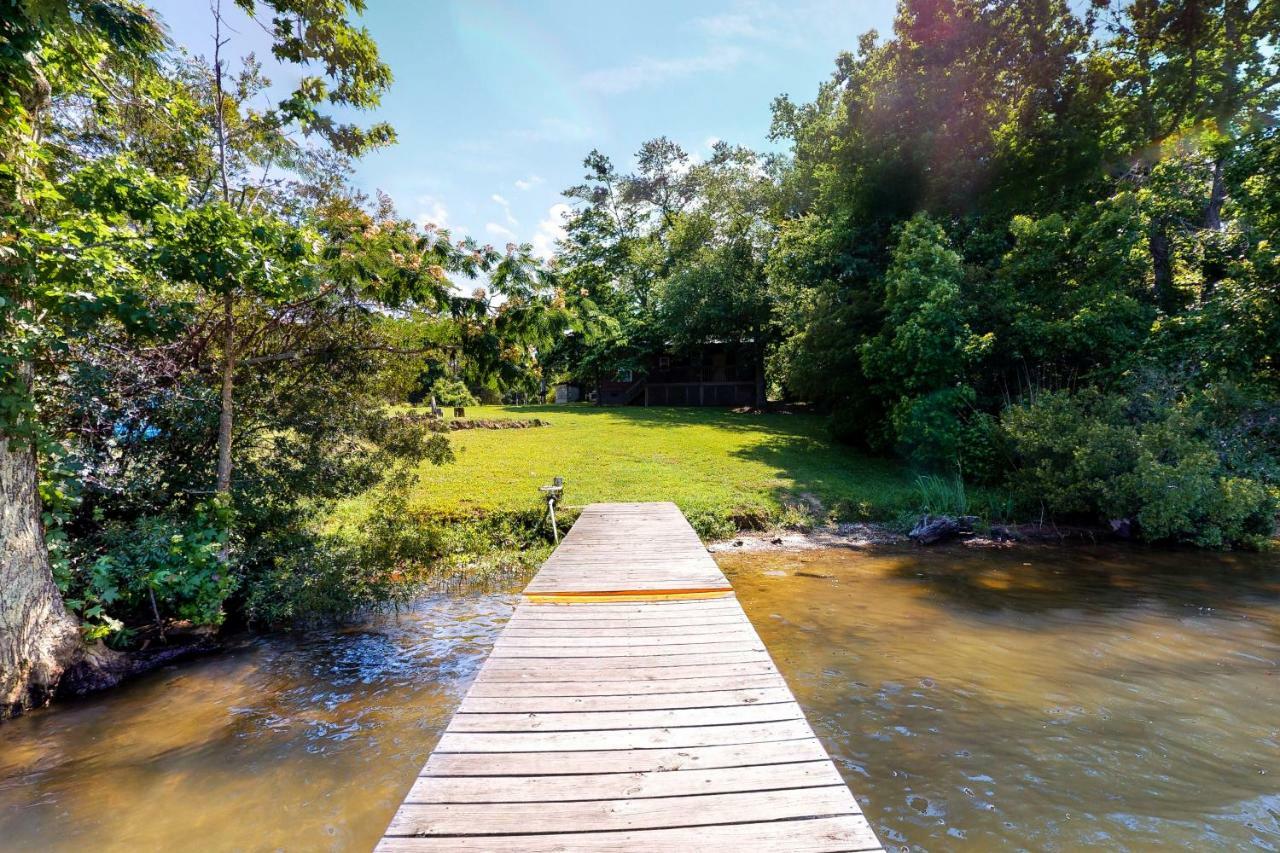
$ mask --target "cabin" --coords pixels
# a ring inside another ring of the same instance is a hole
[[[600,382],[596,391],[596,401],[602,405],[697,406],[739,407],[765,405],[764,368],[754,345],[750,343],[708,343],[680,354],[670,353],[655,356],[642,371],[621,371],[610,380]]]

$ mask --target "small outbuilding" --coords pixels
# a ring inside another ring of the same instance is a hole
[[[602,405],[688,406],[716,406],[725,407],[762,406],[766,403],[763,365],[754,344],[708,343],[681,354],[672,353],[659,355],[651,359],[644,371],[620,371],[613,379],[601,382],[597,390],[597,400]]]
[[[556,405],[562,405],[577,402],[581,399],[581,390],[579,386],[565,383],[561,383],[554,386],[554,401]]]

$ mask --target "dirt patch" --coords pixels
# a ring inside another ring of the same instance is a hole
[[[909,541],[905,536],[884,526],[860,523],[844,523],[836,525],[820,526],[808,532],[789,530],[746,533],[709,544],[707,549],[713,553],[729,551],[792,551],[835,548],[857,548],[888,544],[904,544]]]
[[[742,531],[732,537],[710,543],[707,548],[712,553],[732,551],[797,551],[831,548],[861,548],[878,545],[902,545],[912,543],[907,536],[885,525],[862,523],[842,523],[817,527],[810,531],[788,530]],[[1025,523],[994,527],[989,531],[967,534],[954,539],[953,543],[964,547],[1000,549],[1013,547],[1019,544],[1075,544],[1119,541],[1116,537],[1100,526],[1063,525]]]

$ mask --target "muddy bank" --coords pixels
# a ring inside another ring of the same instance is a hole
[[[713,553],[723,552],[792,551],[838,548],[859,548],[877,545],[909,543],[906,536],[884,525],[850,523],[818,527],[806,532],[794,530],[754,531],[740,533],[731,538],[708,543],[707,550]]]
[[[870,546],[911,544],[909,537],[894,526],[877,523],[842,523],[815,527],[811,530],[779,529],[767,531],[743,531],[732,537],[709,543],[707,547],[711,553],[732,552],[795,551],[840,548],[865,548]],[[1021,544],[1083,544],[1116,543],[1124,541],[1103,527],[1055,525],[1034,522],[999,526],[956,537],[943,544],[977,548],[1007,548]]]
[[[100,643],[87,649],[83,659],[67,671],[59,683],[53,699],[58,700],[82,696],[115,687],[125,681],[154,671],[169,664],[224,651],[227,645],[210,630],[178,635],[164,643],[148,644],[141,648],[124,651],[109,650]]]

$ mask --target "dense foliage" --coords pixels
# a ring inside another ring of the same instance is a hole
[[[1280,6],[1266,0],[1153,0],[1073,6],[1062,0],[902,0],[891,36],[868,33],[808,102],[774,101],[772,134],[789,152],[764,155],[720,142],[702,159],[662,136],[642,144],[630,174],[593,150],[554,262],[543,265],[528,245],[496,249],[403,219],[385,197],[367,198],[348,183],[353,158],[395,139],[391,127],[345,120],[376,107],[392,78],[357,18],[361,1],[234,0],[270,34],[272,61],[296,71],[293,88],[273,86],[256,58],[240,57],[218,2],[210,6],[210,56],[193,56],[166,43],[159,21],[133,0],[8,3],[0,45],[0,470],[17,479],[0,518],[28,550],[2,568],[58,588],[89,636],[125,644],[178,622],[282,624],[396,598],[424,564],[449,560],[467,537],[529,545],[536,518],[490,519],[469,528],[417,518],[403,499],[422,463],[449,464],[448,436],[387,404],[435,398],[445,406],[540,398],[554,379],[591,384],[647,367],[656,355],[730,342],[765,367],[773,397],[817,406],[838,438],[905,459],[953,497],[931,503],[965,504],[963,479],[1007,497],[1012,514],[1102,521],[1148,540],[1227,546],[1260,542],[1273,533],[1280,475],[1280,62]],[[63,619],[43,593],[0,600],[5,617]],[[363,493],[373,506],[357,530],[330,523],[337,504]],[[29,558],[36,539],[52,560]]]
[[[892,36],[866,35],[807,104],[780,97],[774,103],[773,136],[791,147],[790,159],[760,158],[722,144],[702,163],[662,138],[641,147],[636,174],[620,176],[599,152],[587,157],[588,182],[566,193],[579,203],[560,257],[564,279],[596,322],[566,360],[566,372],[584,381],[640,363],[657,348],[726,339],[757,342],[764,350],[775,395],[822,406],[837,437],[1009,492],[1022,515],[1103,521],[1147,539],[1217,545],[1258,542],[1272,533],[1280,474],[1280,237],[1276,203],[1280,186],[1280,7],[1264,0],[1151,0],[1139,3],[901,0]]]
[[[386,509],[361,530],[334,532],[327,521],[336,503],[381,486],[391,495],[422,462],[446,464],[453,458],[447,436],[418,420],[402,418],[386,405],[445,386],[459,403],[472,400],[461,380],[537,387],[536,348],[567,322],[548,279],[526,245],[500,250],[402,219],[386,198],[368,199],[347,183],[353,157],[395,138],[389,126],[340,123],[331,113],[375,108],[391,77],[367,33],[349,20],[363,4],[239,0],[234,4],[272,33],[274,61],[305,70],[296,87],[280,96],[251,55],[234,61],[235,36],[217,2],[210,7],[211,58],[193,57],[165,44],[159,24],[144,6],[123,0],[86,0],[74,3],[16,4],[5,24],[6,155],[0,177],[14,202],[4,208],[4,289],[0,293],[0,435],[39,453],[45,534],[55,580],[88,635],[122,645],[177,622],[283,624],[320,615],[338,615],[397,596],[441,548],[393,549],[386,526],[405,526],[405,515]],[[465,294],[453,281],[484,273],[491,289]]]

